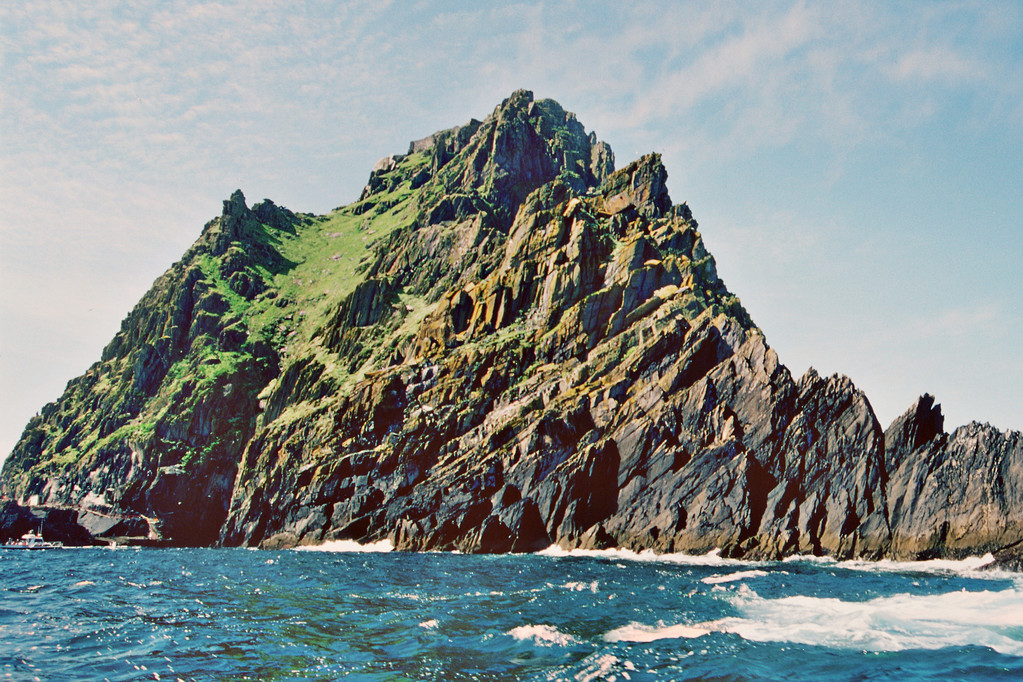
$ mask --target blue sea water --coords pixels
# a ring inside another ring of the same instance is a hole
[[[977,562],[887,563],[838,563],[811,559],[760,563],[725,561],[719,558],[639,555],[619,551],[506,556],[337,551],[70,549],[35,552],[0,551],[0,679],[87,680],[840,680],[1023,679],[1023,575],[977,571]]]

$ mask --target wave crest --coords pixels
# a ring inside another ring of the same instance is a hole
[[[571,635],[561,632],[551,625],[543,624],[517,626],[506,633],[506,634],[520,641],[529,640],[540,646],[568,646],[579,643],[579,640]]]
[[[328,541],[318,545],[301,546],[294,548],[298,551],[339,552],[362,553],[375,553],[390,552],[394,550],[393,544],[388,538],[374,543],[361,544],[352,540],[340,540]]]

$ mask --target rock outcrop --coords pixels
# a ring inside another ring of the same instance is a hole
[[[32,509],[21,506],[10,500],[0,501],[0,544],[19,539],[24,535],[30,533],[39,534],[46,542],[58,542],[65,546],[88,546],[100,543],[92,531],[79,523],[79,512],[71,509],[37,508]]]
[[[621,547],[760,558],[797,554],[904,559],[994,552],[1011,564],[1023,537],[1023,435],[973,424],[945,434],[940,408],[926,395],[884,431],[863,394],[845,376],[792,378],[739,301],[721,281],[688,206],[671,201],[660,156],[647,155],[615,171],[612,151],[557,104],[520,90],[484,119],[426,137],[376,165],[358,202],[321,217],[297,215],[266,201],[249,209],[240,191],[225,202],[223,213],[140,303],[97,364],[31,422],[3,471],[4,485],[18,500],[140,515],[169,543],[284,547],[336,539],[391,540],[399,549],[522,552],[548,547]]]
[[[102,359],[69,383],[63,395],[33,418],[4,465],[4,485],[20,500],[37,505],[138,513],[158,518],[165,536],[182,544],[211,544],[218,538],[241,452],[254,430],[258,404],[257,394],[278,371],[278,355],[270,344],[252,334],[238,306],[266,288],[266,271],[286,266],[271,245],[271,233],[290,230],[295,217],[267,201],[249,210],[240,191],[224,202],[223,216],[209,223],[197,243],[157,281],[122,324],[121,330],[104,350]]]

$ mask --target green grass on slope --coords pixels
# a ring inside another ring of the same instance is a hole
[[[375,243],[400,228],[409,225],[415,217],[414,193],[410,180],[428,161],[428,155],[421,153],[405,157],[390,174],[403,179],[391,189],[374,194],[364,200],[338,209],[324,216],[306,217],[294,235],[286,235],[274,246],[284,258],[297,264],[286,272],[266,275],[272,286],[246,306],[242,312],[243,318],[253,336],[270,342],[279,351],[284,366],[292,359],[313,358],[339,386],[352,384],[364,374],[361,370],[350,376],[348,362],[323,346],[319,333],[343,301],[363,278],[361,271],[370,257]],[[424,302],[411,295],[399,294],[400,302],[409,313],[396,335],[411,334],[429,311]],[[294,405],[282,417],[308,413],[312,406]]]
[[[222,260],[247,247],[236,243],[222,259],[202,252],[195,261],[206,279],[228,304],[229,309],[222,315],[220,328],[245,325],[249,341],[265,341],[279,351],[286,366],[289,358],[314,357],[338,379],[346,379],[346,364],[322,346],[316,334],[362,278],[358,267],[370,256],[373,244],[414,219],[411,178],[429,163],[429,154],[422,153],[404,157],[385,177],[386,187],[361,201],[320,216],[301,215],[294,234],[269,229],[257,239],[278,251],[283,260],[295,265],[279,273],[257,263],[248,268],[267,283],[267,290],[250,300],[233,291],[221,273]],[[86,409],[72,419],[67,430],[44,424],[40,428],[51,433],[40,459],[28,469],[35,476],[51,475],[74,468],[84,471],[96,465],[101,452],[154,438],[156,425],[170,419],[184,417],[211,390],[251,359],[247,348],[228,350],[220,348],[215,338],[205,336],[194,342],[189,353],[172,364],[157,392],[135,417],[101,437],[100,419]],[[132,371],[125,360],[115,360],[96,369],[97,379],[89,389],[92,404],[114,400]],[[409,335],[428,312],[423,301],[403,294],[400,301],[410,312],[400,332]],[[215,442],[197,452],[185,451],[184,462],[201,461]],[[79,433],[69,445],[62,435],[71,428]],[[59,452],[52,448],[63,440],[65,444]],[[179,450],[184,443],[166,444]]]

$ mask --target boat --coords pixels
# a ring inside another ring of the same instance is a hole
[[[21,536],[21,538],[16,540],[9,540],[6,544],[0,545],[0,548],[7,549],[21,549],[34,550],[63,548],[63,544],[59,542],[49,541],[44,540],[41,535],[31,532]]]

